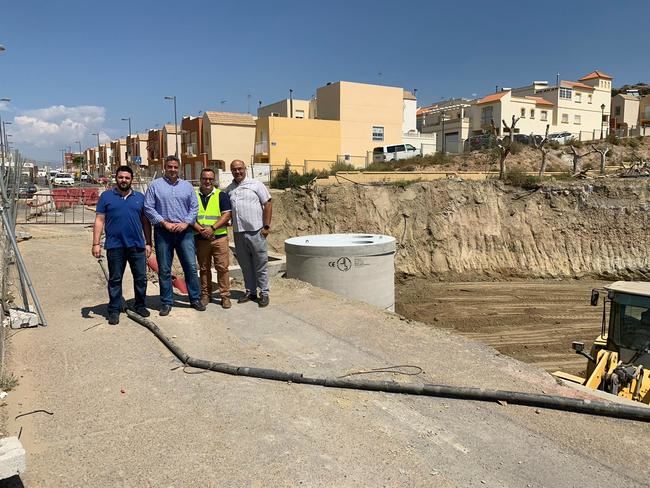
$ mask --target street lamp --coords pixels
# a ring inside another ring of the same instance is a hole
[[[131,121],[131,117],[130,116],[125,118],[121,118],[122,121],[128,121],[129,135],[129,144],[127,150],[127,163],[129,163],[131,159],[130,156],[132,154],[132,150],[131,146],[133,142],[132,141]]]
[[[176,96],[165,96],[164,99],[167,100],[171,100],[173,101],[174,109],[174,118],[175,132],[176,150],[175,155],[177,158],[179,154],[178,143],[178,132],[177,119],[177,115]]]
[[[603,130],[604,114],[605,104],[601,104],[601,125],[600,123],[601,127],[600,139],[602,140],[603,138]]]

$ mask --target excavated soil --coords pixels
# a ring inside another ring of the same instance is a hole
[[[449,328],[492,345],[503,353],[549,370],[562,369],[575,373],[584,369],[584,361],[571,351],[571,341],[580,340],[590,344],[600,330],[600,310],[589,306],[590,288],[618,279],[647,280],[650,261],[648,257],[650,192],[648,179],[603,178],[577,181],[551,181],[535,188],[511,187],[495,181],[476,182],[453,180],[414,183],[409,185],[350,185],[276,192],[271,247],[282,253],[284,239],[299,235],[355,232],[388,234],[397,238],[396,269],[396,310],[407,317],[440,327]]]

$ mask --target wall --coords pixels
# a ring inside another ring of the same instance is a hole
[[[403,111],[402,132],[407,133],[410,131],[417,131],[416,115],[417,109],[417,100],[403,99]]]
[[[278,102],[259,108],[257,112],[257,117],[270,117],[272,113],[279,114],[276,116],[285,117],[290,117],[290,111],[291,103],[289,99],[285,99]],[[304,118],[310,118],[310,100],[293,99],[293,106],[294,118],[296,115],[296,111],[302,110],[304,114]]]
[[[224,161],[227,168],[231,161],[238,158],[248,165],[251,163],[254,150],[255,138],[255,126],[242,126],[215,124],[210,124],[208,128],[210,135],[210,141],[209,160],[220,160]]]
[[[650,204],[650,189],[645,181],[623,181],[559,182],[548,184],[524,198],[516,199],[512,196],[522,191],[496,182],[476,182],[449,180],[443,181],[381,186],[341,185],[324,188],[317,187],[315,192],[294,191],[274,193],[273,233],[269,237],[270,249],[282,252],[284,239],[298,235],[329,233],[364,232],[392,235],[398,239],[396,272],[441,280],[492,280],[518,278],[554,278],[649,279],[650,215],[646,210]]]
[[[287,160],[293,165],[302,166],[306,160],[335,162],[340,146],[340,122],[331,120],[303,119],[294,119],[275,117],[268,117],[263,119],[258,119],[258,133],[264,132],[268,135],[269,163],[273,166],[284,165]]]
[[[636,127],[639,123],[639,113],[640,99],[637,97],[630,98],[624,97],[621,93],[611,98],[611,115],[612,123],[617,127],[627,126],[629,128]],[[620,115],[616,115],[617,107],[620,111]]]

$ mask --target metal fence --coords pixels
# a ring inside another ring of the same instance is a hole
[[[20,199],[16,202],[16,223],[43,224],[90,224],[94,222],[96,205],[103,188],[93,187],[78,187],[76,188],[57,188],[39,191],[30,198]]]

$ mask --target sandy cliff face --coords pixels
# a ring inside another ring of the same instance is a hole
[[[467,280],[521,278],[574,278],[587,277],[637,279],[650,279],[648,251],[649,233],[650,185],[644,180],[602,180],[553,183],[532,191],[509,187],[497,182],[448,181],[415,183],[404,188],[393,186],[343,186],[322,188],[312,191],[274,192],[274,214],[271,247],[283,253],[283,239],[294,236],[321,233],[357,232],[389,234],[398,240],[397,271],[403,274],[431,277],[442,280]]]

